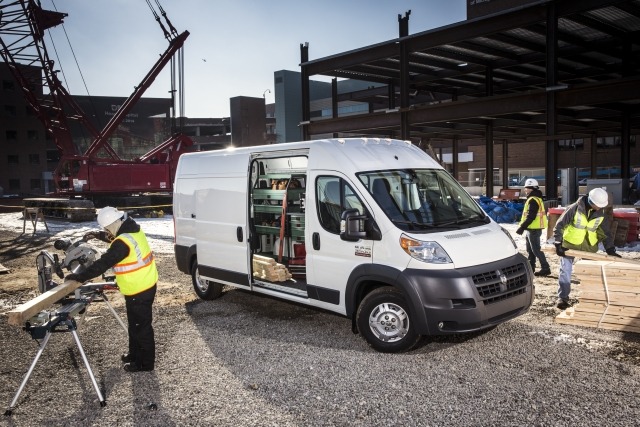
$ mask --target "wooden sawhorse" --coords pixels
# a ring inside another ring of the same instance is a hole
[[[26,207],[23,212],[23,234],[25,233],[27,220],[31,221],[33,228],[33,234],[37,233],[36,232],[36,228],[39,218],[46,227],[47,232],[49,232],[48,226],[45,219],[41,208],[35,207]]]

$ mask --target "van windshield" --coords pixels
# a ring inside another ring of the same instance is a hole
[[[483,224],[489,223],[490,219],[473,199],[450,174],[443,170],[425,169],[401,169],[358,173],[358,177],[377,203],[393,223],[402,230],[416,232],[427,232],[440,231],[444,228],[449,229],[458,229],[474,227]]]

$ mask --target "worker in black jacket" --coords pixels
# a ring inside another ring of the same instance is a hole
[[[522,235],[525,230],[527,231],[526,242],[526,247],[528,255],[528,260],[532,268],[535,272],[536,260],[540,260],[541,269],[533,274],[536,276],[547,276],[551,274],[550,267],[545,255],[541,250],[541,245],[540,241],[542,232],[547,226],[547,217],[542,198],[542,193],[539,188],[537,180],[530,178],[525,181],[525,192],[527,196],[524,206],[519,226],[515,233]]]
[[[128,323],[129,352],[123,355],[124,369],[129,372],[150,371],[154,369],[155,357],[155,343],[152,322],[152,306],[155,296],[158,273],[153,254],[149,246],[145,235],[138,224],[123,212],[111,207],[104,207],[98,214],[97,221],[106,231],[90,232],[84,235],[84,240],[95,238],[111,243],[109,249],[97,260],[83,271],[67,275],[64,280],[73,280],[84,282],[100,275],[113,267],[118,287],[125,299]]]

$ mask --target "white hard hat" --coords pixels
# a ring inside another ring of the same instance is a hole
[[[108,206],[99,210],[97,217],[97,221],[100,226],[110,231],[114,234],[116,233],[110,229],[109,230],[109,226],[115,223],[120,220],[120,221],[124,220],[125,216],[125,212],[120,211],[116,208]],[[117,231],[118,226],[114,231]]]
[[[538,187],[539,185],[537,180],[532,178],[528,178],[525,182],[525,187]]]
[[[603,208],[607,206],[609,202],[608,194],[604,189],[600,188],[593,188],[588,194],[588,198],[591,203],[599,208]]]

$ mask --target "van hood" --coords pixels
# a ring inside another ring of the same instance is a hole
[[[456,230],[451,230],[435,234],[414,234],[410,236],[416,239],[424,241],[434,241],[441,245],[453,261],[453,265],[447,264],[445,268],[461,268],[480,265],[493,262],[510,257],[516,254],[517,250],[511,240],[502,230],[498,224],[493,221],[491,223],[478,227]],[[409,264],[409,268],[434,268],[434,264],[428,264],[412,258]]]

